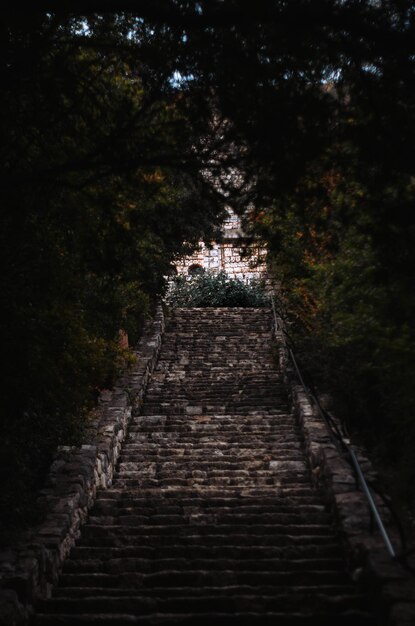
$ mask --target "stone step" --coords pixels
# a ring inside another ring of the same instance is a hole
[[[154,490],[133,492],[113,488],[98,491],[96,503],[111,503],[115,506],[131,506],[135,507],[146,506],[159,510],[164,507],[177,506],[181,509],[185,507],[197,507],[205,509],[220,507],[230,510],[242,509],[251,510],[253,506],[264,510],[268,507],[277,507],[277,510],[284,510],[288,507],[294,507],[296,511],[301,506],[325,507],[321,494],[311,489],[300,489],[300,494],[292,493],[288,494],[276,492],[260,494],[255,493],[242,495],[231,490],[225,493],[210,494],[207,498],[203,493],[188,491],[169,491],[162,493],[154,493]]]
[[[105,498],[118,499],[124,497],[138,499],[139,498],[150,499],[162,497],[164,500],[175,499],[194,501],[196,502],[208,499],[214,501],[221,499],[229,502],[242,499],[248,503],[256,501],[259,502],[275,502],[276,498],[284,498],[290,499],[295,498],[300,499],[307,497],[315,498],[321,495],[314,487],[306,483],[307,484],[292,485],[288,487],[280,486],[276,489],[274,486],[251,490],[236,486],[229,486],[225,489],[212,486],[207,488],[203,487],[192,488],[187,486],[171,488],[161,491],[157,487],[145,488],[135,488],[127,490],[113,486],[109,489],[97,493],[105,494]]]
[[[140,594],[119,597],[102,595],[95,597],[72,598],[64,597],[54,598],[46,602],[40,603],[40,610],[49,613],[79,613],[80,609],[84,613],[104,613],[125,612],[137,615],[144,615],[154,613],[176,613],[190,612],[195,615],[208,612],[214,607],[215,612],[227,613],[231,614],[254,607],[260,607],[266,613],[271,611],[294,610],[301,606],[303,613],[333,608],[340,610],[361,609],[363,602],[360,596],[349,594],[330,596],[318,593],[312,594],[293,592],[274,596],[257,594],[225,596],[220,594],[197,596],[188,595],[183,589],[183,595],[166,598],[162,595],[158,597],[146,595],[144,591]]]
[[[238,449],[234,447],[210,450],[207,446],[203,447],[197,447],[189,445],[178,448],[167,445],[166,447],[160,448],[156,443],[139,443],[135,444],[126,444],[119,458],[119,463],[128,462],[167,463],[188,462],[197,462],[203,460],[207,464],[210,460],[214,463],[221,461],[227,463],[252,463],[252,451],[255,447],[250,448]],[[294,460],[298,458],[300,452],[302,452],[302,446],[297,442],[282,443],[277,452],[273,446],[258,448],[258,457],[264,459],[261,463],[268,462],[272,459],[277,459]],[[304,454],[300,455],[304,461]]]
[[[118,465],[117,473],[125,475],[150,470],[157,472],[157,476],[162,476],[166,473],[176,472],[181,475],[184,471],[188,472],[201,471],[213,476],[220,474],[233,475],[245,475],[249,471],[249,475],[264,476],[278,472],[285,472],[290,471],[303,472],[306,468],[304,461],[299,454],[290,454],[292,455],[280,456],[279,460],[275,460],[266,459],[258,461],[252,460],[248,461],[239,459],[234,461],[218,460],[196,460],[189,458],[179,457],[172,461],[160,460],[156,462],[151,460],[127,461],[122,460]]]
[[[195,511],[209,515],[253,515],[276,514],[295,515],[300,516],[304,519],[309,519],[309,515],[327,513],[326,507],[322,504],[287,504],[274,502],[273,504],[245,504],[238,501],[231,506],[225,506],[222,500],[216,504],[201,500],[196,503],[190,500],[186,502],[170,500],[163,500],[159,499],[152,502],[148,500],[130,500],[126,497],[119,501],[101,498],[97,500],[90,514],[94,515],[104,513],[108,515],[125,515],[134,514],[151,515],[155,514],[160,515],[170,514],[185,515]]]
[[[116,573],[139,572],[145,574],[178,570],[183,573],[189,570],[207,572],[234,571],[257,572],[264,573],[268,572],[279,573],[314,571],[331,571],[337,574],[344,566],[342,559],[330,558],[323,558],[283,559],[279,558],[257,559],[227,559],[223,558],[207,559],[199,558],[191,559],[187,557],[175,558],[149,559],[133,557],[124,557],[111,559],[87,559],[83,560],[70,558],[65,561],[63,572],[68,573],[85,573],[89,572],[96,573]]]
[[[280,471],[304,471],[305,466],[297,454],[293,453],[275,460],[271,460],[272,456],[260,461],[250,460],[242,458],[230,461],[223,457],[219,461],[217,456],[211,462],[202,455],[199,462],[190,456],[156,457],[144,459],[137,455],[127,455],[118,463],[117,470],[119,475],[124,473],[156,474],[161,477],[167,471],[173,475],[176,471],[180,476],[183,471],[189,472],[200,471],[214,475],[219,471],[223,473],[230,474],[237,472],[255,471],[272,475]],[[296,470],[294,464],[298,464],[298,469]]]
[[[256,611],[246,611],[242,613],[220,613],[210,610],[207,614],[197,614],[197,626],[242,626],[317,626],[333,626],[334,621],[337,626],[376,626],[374,621],[366,612],[350,610],[340,614],[333,609],[332,612],[316,613],[311,614],[272,612],[263,613]],[[93,625],[106,626],[129,626],[133,624],[144,626],[162,625],[167,626],[195,626],[195,616],[189,613],[177,614],[156,614],[145,616],[140,616],[122,613],[113,615],[93,614],[38,614],[34,626],[89,626]]]
[[[261,380],[256,377],[251,376],[249,377],[243,376],[226,380],[209,380],[199,381],[193,378],[192,373],[193,363],[189,363],[188,371],[190,380],[188,387],[173,380],[168,381],[159,381],[155,380],[149,383],[147,394],[151,396],[154,394],[166,391],[180,393],[220,393],[224,391],[243,394],[243,395],[252,394],[260,398],[266,397],[270,394],[281,399],[286,400],[287,396],[285,386],[279,377],[274,379],[269,378]]]
[[[200,542],[199,544],[183,546],[184,545],[152,546],[145,545],[137,546],[109,547],[76,546],[71,553],[71,558],[83,560],[92,559],[107,560],[125,558],[150,558],[154,559],[169,558],[181,558],[184,554],[188,559],[203,558],[257,559],[272,558],[279,558],[283,559],[292,558],[340,558],[341,552],[338,544],[333,542],[322,546],[313,544],[296,546],[289,545],[279,546],[238,546],[212,545],[208,546]]]
[[[163,407],[165,409],[156,411],[155,408],[148,412],[142,412],[139,421],[134,420],[133,424],[138,424],[142,422],[150,422],[162,413],[166,420],[166,422],[171,419],[178,418],[182,420],[199,418],[207,421],[215,419],[219,420],[223,417],[230,415],[234,420],[240,419],[249,423],[249,419],[261,416],[267,418],[278,418],[281,414],[276,413],[274,409],[270,410],[266,410],[262,407],[257,407],[248,411],[243,414],[236,409],[233,411],[224,405],[219,407],[208,404],[205,406],[200,404],[196,407],[192,405],[173,407]],[[288,423],[297,434],[298,426],[294,420]],[[186,407],[190,407],[193,413],[184,411]],[[283,419],[280,426],[284,426]],[[274,426],[279,426],[277,422]],[[197,412],[193,411],[197,408]]]
[[[214,487],[223,489],[227,487],[239,487],[249,489],[256,489],[273,486],[277,488],[281,485],[287,487],[302,482],[306,485],[309,479],[307,475],[300,476],[294,475],[290,471],[284,474],[272,475],[268,477],[242,476],[233,477],[224,475],[216,476],[204,476],[188,475],[181,477],[175,477],[155,478],[147,477],[139,478],[115,476],[113,484],[117,487],[122,487],[127,489],[134,488],[173,488],[189,486],[195,488],[209,488]]]
[[[277,434],[267,431],[263,433],[241,432],[229,432],[221,434],[217,443],[218,435],[214,433],[210,435],[197,433],[187,433],[180,436],[180,445],[188,443],[201,447],[205,445],[218,446],[218,448],[231,445],[236,445],[240,442],[241,447],[255,443],[255,436],[259,439],[258,444],[263,445],[264,443],[273,444],[278,444],[281,442],[298,442],[298,436],[288,429],[281,431]],[[129,433],[126,444],[157,441],[177,444],[178,438],[174,431],[157,433],[155,432],[141,433],[138,431]]]
[[[225,444],[220,441],[206,441],[203,446],[187,443],[180,441],[166,441],[164,448],[160,448],[159,443],[145,442],[125,442],[121,452],[120,459],[129,455],[168,456],[183,456],[181,455],[204,456],[209,453],[214,457],[227,458],[252,458],[254,452],[256,452],[255,456],[259,457],[273,453],[278,454],[285,454],[286,451],[293,451],[303,450],[302,445],[297,437],[293,436],[286,441],[284,440],[275,445],[271,443],[245,442],[242,446],[237,443]]]
[[[336,570],[292,569],[288,571],[270,569],[249,569],[241,568],[203,570],[195,569],[168,569],[152,572],[138,572],[133,569],[129,571],[123,568],[122,560],[118,564],[114,563],[111,572],[101,572],[91,571],[71,573],[65,571],[61,577],[61,586],[86,586],[115,587],[119,585],[143,589],[147,588],[162,587],[166,590],[165,595],[168,595],[168,589],[172,587],[199,588],[216,585],[220,586],[233,585],[266,586],[275,585],[296,586],[329,584],[342,585],[350,585],[350,580],[347,572]],[[132,569],[135,564],[131,563]]]
[[[189,329],[188,323],[182,321],[172,320],[167,324],[166,333],[166,339],[170,339],[173,342],[202,340],[206,341],[207,345],[211,345],[213,338],[218,341],[231,342],[235,337],[240,339],[241,330],[244,334],[245,341],[262,341],[271,335],[271,328],[267,320],[262,320],[256,323],[253,320],[249,321],[236,318],[229,320],[222,319],[220,328],[211,324],[206,324],[201,320],[192,320],[193,328]],[[198,327],[194,330],[195,326]]]
[[[197,626],[244,626],[317,626],[333,626],[334,621],[337,626],[376,626],[374,621],[366,612],[350,610],[340,614],[334,610],[330,612],[315,612],[311,614],[272,612],[263,613],[256,611],[246,611],[242,613],[220,613],[210,610],[207,614],[197,614]],[[133,624],[144,626],[162,625],[167,626],[195,626],[195,616],[189,613],[177,614],[155,614],[147,616],[140,616],[122,613],[113,615],[93,614],[41,614],[36,616],[35,626],[89,626],[93,625],[106,626],[129,626]]]
[[[172,415],[164,415],[164,420],[160,420],[159,415],[149,417],[143,414],[138,418],[133,419],[129,427],[153,429],[162,429],[164,428],[175,429],[179,432],[184,429],[195,429],[199,428],[229,430],[238,430],[248,428],[262,430],[269,430],[289,427],[293,430],[297,430],[297,426],[292,416],[266,416],[251,415],[246,417],[237,415],[231,417],[222,415],[187,415],[179,414],[178,416]],[[194,408],[195,405],[189,404],[185,406]]]
[[[271,524],[223,524],[219,526],[215,524],[209,524],[191,525],[182,523],[168,526],[158,525],[146,525],[132,526],[125,524],[100,525],[89,523],[84,529],[83,538],[100,537],[112,537],[125,534],[130,536],[163,535],[175,536],[196,534],[201,537],[213,537],[219,535],[239,535],[244,534],[248,537],[257,536],[294,535],[308,536],[329,534],[327,525],[318,524],[285,524],[281,525]]]
[[[207,513],[198,511],[194,513],[190,512],[188,515],[178,514],[161,514],[145,515],[134,512],[130,512],[126,515],[119,511],[115,516],[101,514],[95,515],[90,515],[89,523],[96,525],[115,526],[113,525],[128,526],[138,524],[146,526],[150,525],[155,526],[171,524],[175,525],[186,524],[222,524],[235,526],[239,525],[266,524],[273,524],[277,525],[290,524],[299,524],[306,519],[308,524],[328,524],[332,517],[327,512],[316,512],[308,513],[306,517],[300,513],[271,513],[249,514],[245,513],[241,514],[229,513]]]
[[[255,346],[259,344],[265,346],[269,349],[270,341],[272,334],[266,326],[259,326],[253,331],[238,324],[228,330],[222,328],[220,332],[215,332],[215,329],[210,328],[204,329],[201,325],[197,330],[192,333],[176,326],[168,326],[165,335],[165,342],[167,347],[186,346],[203,346],[208,357],[214,353],[214,348],[226,348],[228,346],[235,348],[239,345],[240,353],[247,353],[250,347]],[[241,330],[244,334],[244,340],[241,344]]]
[[[200,373],[200,384],[196,385],[194,377],[194,367],[192,366],[192,375],[184,370],[179,372],[172,373],[173,378],[167,378],[164,374],[160,376],[160,382],[155,389],[151,387],[147,390],[150,395],[149,400],[159,399],[165,396],[170,398],[176,396],[182,396],[183,399],[201,398],[205,397],[217,401],[221,400],[223,401],[229,398],[238,399],[244,399],[248,401],[256,400],[260,405],[263,403],[272,400],[276,408],[281,410],[288,407],[288,399],[285,393],[274,387],[259,394],[257,390],[250,387],[245,386],[243,382],[235,382],[234,378],[230,379],[220,378],[218,374],[213,379],[211,375],[211,370]],[[259,382],[257,386],[262,385]]]
[[[174,415],[218,415],[229,414],[240,415],[246,417],[257,414],[273,408],[272,404],[266,405],[262,404],[259,408],[257,402],[251,405],[243,404],[235,404],[235,403],[216,405],[209,402],[195,405],[190,403],[182,403],[184,404],[174,403],[149,403],[144,405],[141,413],[143,416],[158,415],[162,413],[167,416]]]
[[[220,420],[214,422],[209,420],[201,421],[198,422],[193,420],[186,423],[185,421],[179,424],[170,424],[168,421],[164,424],[157,424],[147,423],[144,419],[140,422],[133,422],[130,426],[129,433],[167,433],[171,432],[176,433],[179,438],[179,433],[198,433],[203,432],[207,433],[212,432],[217,436],[219,430],[220,435],[247,433],[257,436],[272,433],[275,435],[279,433],[293,432],[293,424],[289,422],[279,422],[275,424],[265,423],[253,423],[247,422],[243,423],[231,422],[220,423]]]
[[[222,547],[226,549],[249,547],[253,549],[275,547],[299,550],[303,547],[313,551],[324,550],[333,545],[336,536],[327,528],[319,535],[308,533],[306,528],[295,534],[272,533],[259,535],[234,532],[230,535],[223,532],[213,535],[197,533],[193,528],[189,528],[187,533],[179,535],[173,533],[155,534],[130,534],[124,526],[122,531],[111,529],[104,533],[85,532],[77,545],[88,547],[118,548],[127,547],[159,547],[172,546],[178,549],[186,549],[196,547],[203,547],[215,549]]]
[[[151,376],[141,411],[134,410],[110,489],[98,490],[96,503],[76,545],[66,562],[53,598],[40,604],[34,626],[156,624],[234,626],[263,625],[375,626],[365,610],[367,600],[358,593],[346,569],[341,546],[325,497],[313,486],[296,420],[291,412],[284,381],[271,353],[272,317],[271,310],[204,308],[175,310],[168,323],[156,369]]]
[[[150,462],[128,463],[120,464],[120,469],[114,473],[114,477],[135,477],[147,467],[155,472],[157,469],[157,477],[162,478],[171,476],[176,477],[180,477],[209,476],[213,478],[266,478],[278,476],[283,477],[298,477],[300,482],[305,476],[309,481],[308,470],[303,460],[282,458],[281,460],[271,460],[260,462],[262,467],[265,463],[266,468],[257,467],[258,463],[254,461],[241,463],[234,463],[218,462],[211,466],[208,464],[186,461],[181,463],[177,461],[173,463],[159,462],[158,463]]]
[[[329,585],[309,586],[254,586],[242,585],[236,586],[226,585],[222,587],[216,586],[211,586],[199,588],[191,587],[192,598],[205,596],[230,597],[245,595],[250,596],[257,594],[263,597],[275,597],[279,595],[283,598],[288,595],[297,596],[309,595],[340,596],[346,596],[354,592],[354,585]],[[141,590],[131,587],[93,587],[89,586],[75,587],[66,586],[57,588],[54,593],[55,598],[77,598],[105,596],[110,597],[134,596]],[[150,597],[158,597],[163,595],[165,588],[155,587],[145,589],[145,596]],[[170,587],[168,591],[171,598],[183,596],[183,587],[174,588]]]

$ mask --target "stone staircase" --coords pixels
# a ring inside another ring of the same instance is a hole
[[[174,312],[167,328],[159,362],[149,384],[143,409],[133,417],[112,487],[100,492],[78,545],[72,550],[52,599],[38,603],[35,626],[156,624],[239,625],[373,625],[364,597],[358,594],[347,572],[340,545],[322,494],[313,488],[294,417],[290,414],[283,382],[272,355],[272,316],[267,309],[179,309]]]

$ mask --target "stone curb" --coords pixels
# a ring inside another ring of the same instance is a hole
[[[52,588],[56,582],[64,560],[80,534],[81,529],[95,500],[97,488],[111,486],[114,470],[133,409],[141,408],[148,380],[157,362],[164,331],[164,317],[162,305],[158,304],[154,319],[145,324],[143,334],[134,353],[137,358],[137,363],[117,383],[113,390],[101,392],[98,409],[88,429],[87,442],[79,447],[60,446],[39,499],[46,508],[46,517],[41,525],[26,535],[24,540],[17,546],[0,552],[0,626],[16,626],[28,623],[33,611],[33,605],[37,599],[50,597]]]
[[[277,332],[276,337],[279,347],[280,364],[298,423],[304,439],[305,448],[315,485],[323,488],[337,520],[340,536],[344,545],[349,567],[353,577],[365,593],[368,593],[377,620],[380,626],[415,626],[415,577],[398,561],[390,557],[378,529],[373,528],[368,503],[364,494],[358,487],[354,471],[344,456],[339,452],[325,424],[319,416],[308,395],[300,383],[291,362],[282,332]],[[394,547],[399,552],[400,541],[399,536],[392,524],[390,511],[379,496],[373,494],[378,509]],[[376,474],[364,450],[353,445],[354,450],[368,482],[376,481]],[[415,561],[409,563],[415,570]]]

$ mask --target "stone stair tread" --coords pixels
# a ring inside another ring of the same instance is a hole
[[[321,535],[325,535],[329,534],[328,527],[320,524],[283,525],[267,524],[238,525],[234,526],[230,524],[213,525],[209,524],[192,525],[186,524],[160,526],[148,525],[132,526],[116,524],[107,526],[90,524],[85,528],[88,532],[86,536],[95,535],[105,536],[111,534],[149,535],[156,534],[166,534],[170,536],[178,536],[183,535],[188,536],[194,534],[207,536],[224,535],[229,535],[232,531],[237,530],[236,534],[247,535],[275,536],[276,535],[299,535],[304,536]]]
[[[272,504],[258,504],[255,500],[252,504],[244,503],[210,503],[202,500],[190,499],[184,502],[172,498],[165,501],[154,502],[150,500],[102,499],[95,504],[91,514],[124,514],[142,512],[143,515],[187,514],[191,511],[197,511],[201,513],[205,513],[249,515],[289,514],[297,513],[302,516],[310,514],[327,512],[326,506],[320,504],[298,502],[297,506],[280,502]]]
[[[66,587],[69,582],[90,580],[88,581],[98,583],[92,586],[113,587],[121,582],[126,586],[131,586],[140,588],[158,586],[164,587],[167,594],[168,588],[183,586],[187,588],[207,586],[214,584],[241,585],[269,585],[273,584],[298,585],[325,583],[350,585],[350,579],[347,573],[343,571],[324,570],[306,570],[300,569],[285,571],[276,571],[271,568],[267,570],[249,569],[213,569],[209,570],[191,569],[184,570],[180,569],[169,569],[152,572],[123,571],[121,562],[119,564],[118,571],[113,573],[91,571],[85,572],[63,572],[62,577],[62,585]]]
[[[192,597],[207,596],[232,596],[245,594],[251,597],[255,595],[275,597],[289,595],[296,597],[303,594],[317,594],[324,596],[347,597],[355,592],[354,585],[324,585],[290,586],[271,586],[240,585],[208,586],[201,588],[192,587]],[[76,598],[85,596],[94,597],[121,597],[125,596],[132,597],[137,596],[139,589],[132,587],[92,587],[82,586],[78,587],[62,586],[55,590],[54,597]],[[155,588],[146,588],[145,595],[151,597],[157,597],[163,594],[164,588],[153,587]],[[182,586],[175,588],[169,588],[169,597],[182,597],[184,590]]]
[[[136,572],[151,573],[159,571],[172,570],[179,568],[182,572],[200,570],[207,571],[231,571],[234,567],[236,571],[242,570],[246,572],[250,571],[273,572],[310,571],[314,569],[328,571],[342,571],[343,564],[341,559],[332,557],[318,558],[313,557],[297,559],[278,558],[259,559],[239,558],[188,558],[184,556],[172,558],[161,558],[125,557],[97,559],[89,557],[85,559],[77,558],[70,558],[66,560],[63,570],[65,573],[88,572],[118,572],[121,567],[123,572]]]
[[[181,515],[168,514],[164,515],[143,515],[131,513],[124,515],[120,514],[116,516],[103,515],[90,517],[90,523],[95,525],[110,526],[118,525],[123,526],[127,526],[142,525],[143,527],[164,526],[168,524],[191,526],[213,523],[219,525],[225,524],[234,526],[239,525],[246,526],[256,524],[297,524],[303,522],[303,516],[299,513],[285,513],[255,514],[249,515],[245,513],[241,514],[227,514],[194,512],[185,517]],[[328,513],[308,513],[308,523],[328,523],[330,520]]]
[[[297,612],[289,614],[280,612],[268,612],[220,613],[211,611],[207,613],[197,615],[197,626],[204,626],[249,626],[317,626],[333,626],[334,621],[337,626],[375,626],[374,620],[365,611],[355,611],[351,610],[343,613],[320,613],[304,614]],[[195,616],[189,613],[177,614],[164,614],[160,613],[144,616],[118,613],[114,615],[106,614],[75,614],[71,615],[57,614],[41,614],[36,617],[35,626],[49,625],[60,626],[89,626],[89,624],[126,626],[130,624],[147,625],[195,626]]]
[[[274,492],[272,496],[264,495],[255,495],[242,497],[231,493],[228,495],[224,494],[205,497],[200,493],[182,492],[176,497],[174,492],[165,493],[160,497],[152,492],[148,493],[142,492],[128,492],[112,489],[111,491],[99,492],[94,506],[102,506],[109,505],[113,507],[148,507],[158,511],[165,508],[176,507],[181,510],[190,507],[198,507],[206,510],[218,508],[222,510],[275,510],[295,510],[299,507],[305,510],[326,510],[326,506],[316,494],[308,495],[287,495]]]
[[[239,595],[206,594],[199,596],[190,595],[183,590],[182,595],[166,598],[162,595],[157,596],[141,594],[114,596],[101,595],[78,598],[64,597],[53,598],[40,604],[40,611],[55,613],[61,612],[68,613],[78,613],[80,609],[85,613],[112,613],[116,610],[130,612],[143,615],[156,612],[172,613],[185,611],[195,614],[204,613],[212,608],[217,612],[225,612],[231,614],[252,608],[259,608],[265,612],[300,608],[304,612],[335,608],[345,610],[360,609],[364,598],[355,594],[330,595],[313,592],[294,593],[271,595],[266,595],[256,592]]]
[[[147,535],[143,534],[131,535],[125,533],[109,534],[105,535],[91,536],[84,536],[78,545],[86,545],[92,547],[96,545],[107,547],[138,546],[185,546],[194,547],[202,544],[206,546],[221,546],[228,547],[248,545],[252,547],[258,546],[262,547],[271,546],[297,546],[305,544],[318,547],[330,545],[333,540],[333,534],[311,535],[286,535],[282,534],[276,535],[260,535],[233,534],[231,538],[227,534],[207,535],[199,533],[179,536],[167,533]]]
[[[338,557],[342,553],[337,543],[333,542],[329,544],[319,545],[311,544],[307,546],[293,546],[289,545],[275,547],[267,545],[263,546],[229,545],[213,545],[207,546],[202,543],[194,545],[188,544],[184,550],[183,544],[166,546],[158,549],[152,545],[146,546],[128,545],[111,547],[89,546],[78,545],[72,551],[71,558],[101,558],[105,559],[132,556],[130,557],[157,558],[172,558],[172,555],[184,555],[188,558],[203,558],[205,554],[223,556],[223,558],[232,558],[251,554],[253,558],[259,558],[264,555],[268,558],[292,558],[317,558]]]
[[[77,544],[66,561],[52,598],[39,604],[34,626],[64,626],[154,624],[213,626],[281,626],[298,625],[375,626],[366,609],[366,598],[359,594],[348,572],[332,515],[321,492],[314,487],[305,457],[300,432],[287,395],[282,374],[271,355],[272,310],[248,308],[175,309],[165,331],[158,363],[149,381],[143,407],[134,409],[110,487],[97,491],[97,497]]]
[[[173,478],[169,477],[156,478],[148,477],[139,478],[116,476],[114,478],[114,486],[129,488],[149,488],[147,487],[171,488],[191,486],[192,487],[209,488],[213,485],[219,488],[234,487],[242,486],[248,489],[258,489],[273,486],[277,488],[282,485],[287,488],[292,485],[302,482],[306,485],[307,479],[306,474],[297,478],[290,472],[286,472],[277,476],[273,475],[265,476],[248,476],[248,477],[220,475],[221,476],[195,476],[193,475]]]
[[[199,500],[208,496],[211,498],[223,497],[232,498],[244,498],[248,503],[255,499],[289,497],[312,497],[314,500],[318,494],[312,485],[302,484],[300,485],[292,485],[288,488],[284,486],[274,487],[263,487],[260,489],[249,489],[232,485],[218,489],[217,487],[211,487],[207,488],[202,486],[195,488],[178,486],[163,490],[163,495],[166,499],[173,498],[191,498],[195,500]],[[141,487],[128,489],[128,491],[120,487],[113,485],[110,490],[106,490],[106,497],[116,499],[124,494],[128,493],[128,497],[138,497],[148,495],[160,495],[160,489],[153,487]]]

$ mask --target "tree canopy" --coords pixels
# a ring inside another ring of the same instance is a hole
[[[414,277],[415,19],[412,3],[406,0],[241,1],[97,0],[87,3],[48,0],[22,10],[18,2],[3,4],[0,13],[1,43],[1,235],[3,315],[2,340],[7,368],[4,384],[4,432],[2,462],[16,474],[16,482],[4,502],[11,511],[16,488],[31,491],[57,443],[77,441],[86,411],[101,387],[111,383],[118,361],[117,332],[124,327],[134,341],[155,296],[163,292],[164,279],[175,259],[203,238],[210,240],[227,203],[239,210],[255,206],[248,228],[268,244],[270,271],[282,284],[282,303],[322,384],[336,391],[350,423],[380,433],[379,440],[393,441],[395,458],[408,456],[415,439],[411,382],[414,372]]]

